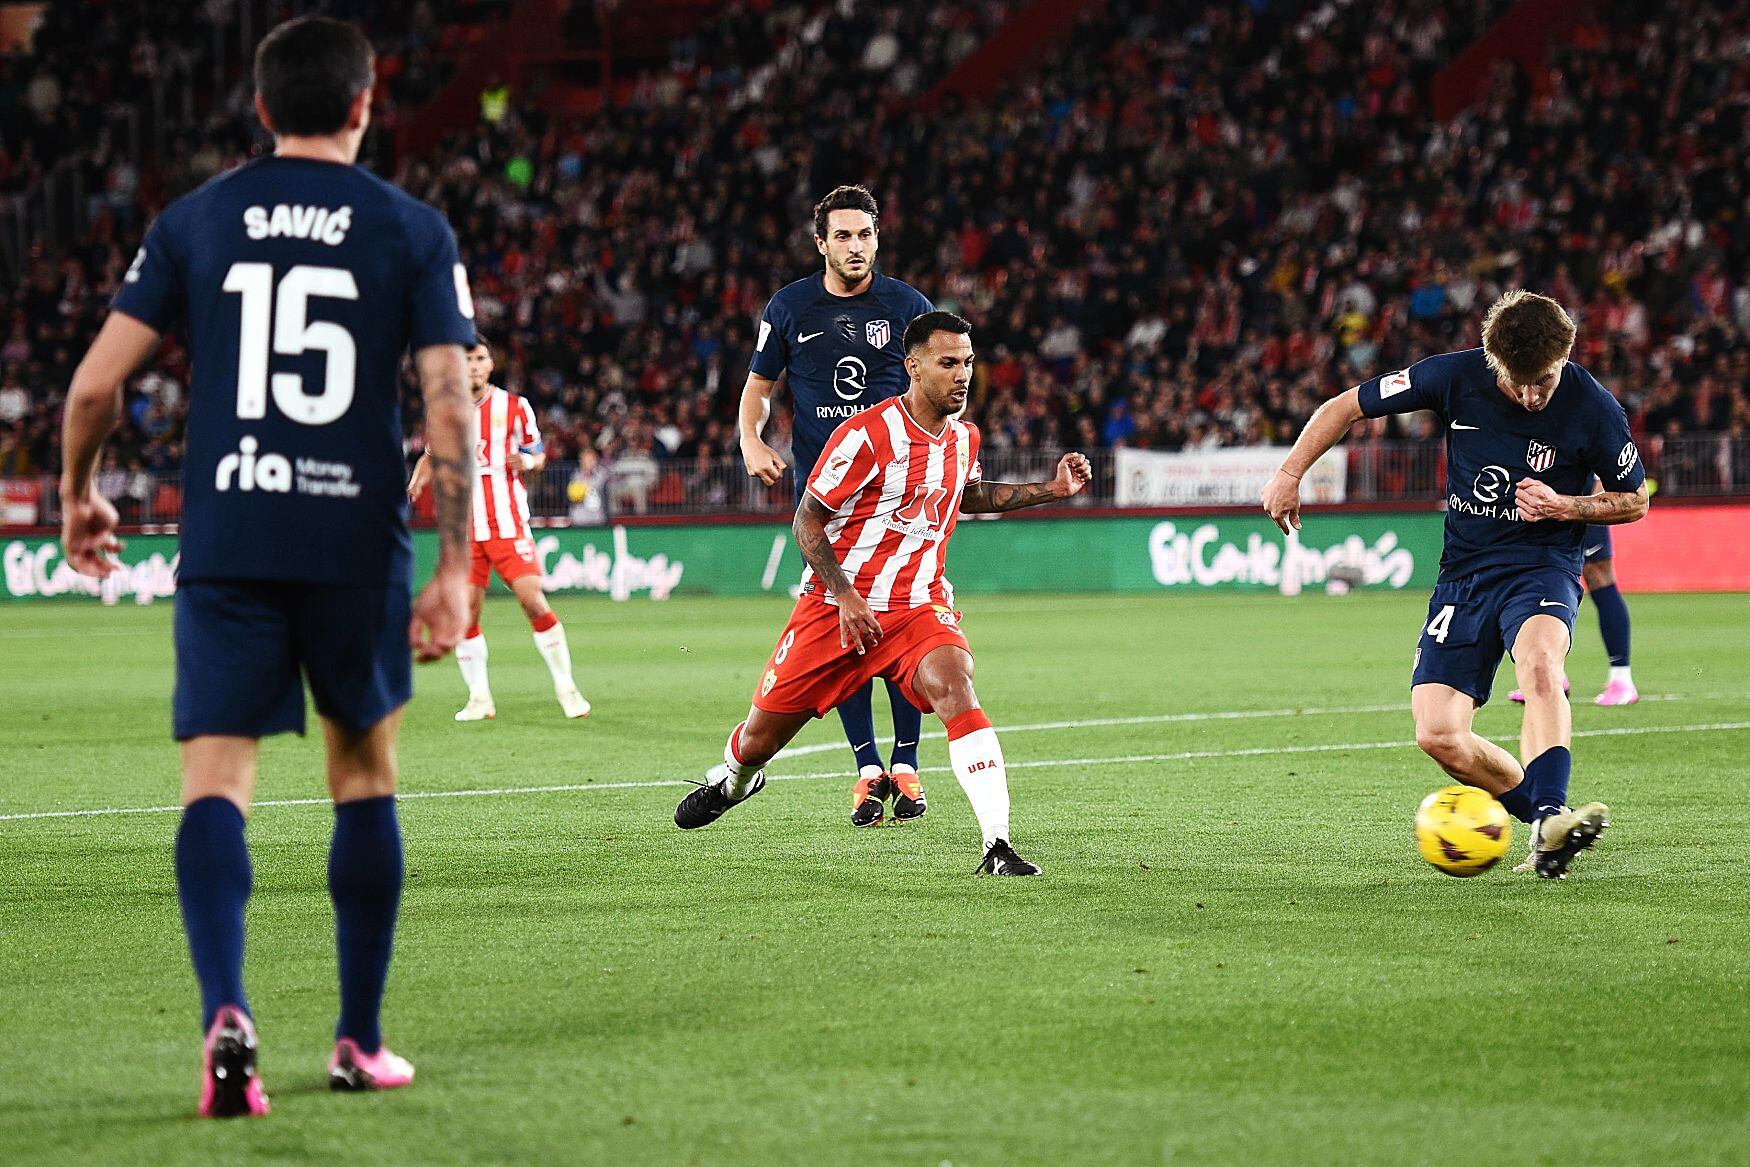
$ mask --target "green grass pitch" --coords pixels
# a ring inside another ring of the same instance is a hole
[[[275,1114],[258,1122],[193,1122],[199,1033],[170,866],[171,812],[0,819],[0,1163],[743,1164],[1561,1164],[1744,1164],[1750,1154],[1750,597],[1633,595],[1639,707],[1593,708],[1605,667],[1591,611],[1582,613],[1574,656],[1577,797],[1611,802],[1616,825],[1561,885],[1495,871],[1463,882],[1436,874],[1415,856],[1409,824],[1417,801],[1443,779],[1410,744],[1406,673],[1424,596],[971,597],[964,602],[982,699],[1004,735],[1020,849],[1047,869],[1038,880],[976,880],[977,833],[938,734],[923,746],[931,813],[920,825],[853,832],[836,722],[811,726],[765,793],[708,830],[682,835],[669,820],[681,786],[715,760],[788,610],[785,601],[559,602],[594,717],[563,722],[524,621],[507,601],[487,607],[497,721],[455,725],[461,682],[450,663],[422,670],[402,749],[409,877],[385,1017],[388,1039],[420,1067],[412,1089],[382,1096],[331,1096],[322,1077],[336,1003],[322,805],[260,806],[249,828],[257,868],[247,971]],[[0,816],[174,803],[177,757],[168,739],[169,609],[62,605],[0,609]],[[320,798],[319,739],[267,743],[259,798]],[[1511,745],[1517,723],[1504,673],[1479,728]]]

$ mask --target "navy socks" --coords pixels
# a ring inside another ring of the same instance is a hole
[[[883,769],[881,754],[875,739],[872,706],[873,682],[869,682],[839,706],[838,713],[846,737],[853,750],[858,768],[872,766]]]
[[[1589,595],[1597,611],[1601,635],[1611,667],[1627,667],[1630,662],[1630,619],[1627,605],[1618,587],[1614,584],[1591,591]]]
[[[921,735],[922,713],[905,698],[899,686],[891,681],[886,681],[891,707],[895,738],[890,760],[891,766],[906,765],[915,771],[918,767],[918,745]]]
[[[328,871],[329,888],[335,910],[341,1005],[336,1037],[351,1037],[365,1053],[374,1053],[381,1047],[380,1008],[389,965],[403,879],[403,850],[393,795],[337,804]]]
[[[1570,749],[1556,745],[1545,751],[1526,766],[1525,779],[1520,789],[1529,788],[1536,816],[1542,817],[1560,812],[1566,802],[1572,762]]]
[[[203,1032],[210,1028],[218,1008],[232,1003],[248,1011],[242,981],[245,906],[252,888],[252,869],[244,835],[245,817],[235,804],[221,796],[198,799],[186,807],[175,839],[175,866],[179,900],[193,964],[201,990]]]

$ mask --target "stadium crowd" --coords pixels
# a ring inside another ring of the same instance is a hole
[[[1486,98],[1452,123],[1433,121],[1429,91],[1437,69],[1478,35],[1435,0],[1224,5],[1164,0],[1114,0],[987,102],[933,101],[934,87],[1018,6],[995,0],[900,6],[776,2],[736,4],[676,50],[671,69],[643,77],[625,102],[590,116],[550,117],[519,94],[508,115],[463,131],[429,156],[402,160],[397,179],[447,212],[463,246],[484,331],[500,347],[501,381],[536,403],[554,459],[579,457],[637,475],[736,455],[734,413],[758,314],[771,291],[818,268],[806,209],[839,181],[866,181],[883,201],[881,267],[976,321],[983,358],[972,411],[993,451],[1129,446],[1174,449],[1289,441],[1322,399],[1366,377],[1475,340],[1477,316],[1500,289],[1523,285],[1552,293],[1580,317],[1580,360],[1620,393],[1639,433],[1750,432],[1750,200],[1740,162],[1750,111],[1750,12],[1725,0],[1666,8],[1655,21],[1627,0],[1599,5],[1556,50],[1542,78],[1500,67]],[[0,476],[55,470],[59,397],[150,215],[163,200],[243,157],[257,138],[232,93],[149,179],[108,193],[87,235],[63,254],[35,256],[0,328]],[[178,463],[186,359],[174,342],[133,389],[110,483],[123,492]],[[1377,435],[1432,437],[1396,420],[1365,423]],[[418,448],[418,404],[408,410],[410,452]]]

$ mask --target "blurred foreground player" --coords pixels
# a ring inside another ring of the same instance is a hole
[[[528,501],[520,474],[544,468],[545,459],[534,413],[528,402],[490,383],[494,364],[490,345],[477,335],[467,355],[470,394],[478,412],[476,457],[478,468],[472,498],[469,628],[456,649],[456,657],[470,696],[455,717],[460,722],[494,719],[496,711],[487,676],[488,648],[480,624],[484,596],[494,570],[512,591],[532,627],[535,643],[549,669],[560,706],[566,718],[586,718],[592,709],[573,680],[572,664],[564,627],[547,602],[529,528]],[[408,500],[416,502],[432,480],[430,455],[421,455],[407,486]]]
[[[1299,528],[1299,478],[1361,418],[1429,409],[1447,423],[1447,507],[1441,568],[1413,662],[1412,707],[1418,744],[1449,776],[1494,794],[1508,811],[1533,826],[1530,856],[1516,870],[1563,879],[1575,855],[1591,846],[1608,825],[1608,808],[1596,801],[1573,811],[1565,804],[1571,768],[1571,712],[1562,683],[1580,596],[1583,539],[1587,526],[1638,521],[1649,509],[1644,473],[1621,406],[1590,373],[1569,361],[1576,329],[1561,305],[1546,297],[1513,290],[1499,299],[1484,317],[1483,348],[1435,356],[1347,391],[1320,407],[1263,493],[1263,507],[1285,533]],[[1503,651],[1510,653],[1525,702],[1521,760],[1473,731],[1475,712],[1487,701]],[[1605,490],[1589,493],[1595,473]]]
[[[201,995],[205,1040],[199,1112],[202,1116],[264,1115],[270,1107],[256,1071],[256,1032],[243,984],[244,912],[253,879],[245,832],[262,736],[305,730],[303,673],[322,721],[335,819],[327,872],[339,952],[340,1010],[328,1076],[333,1089],[381,1089],[409,1084],[414,1067],[384,1047],[378,1022],[403,880],[402,844],[395,806],[399,712],[411,695],[410,645],[422,661],[447,655],[465,627],[473,412],[469,405],[463,352],[474,336],[471,300],[453,236],[441,214],[353,165],[369,121],[375,59],[356,27],[322,17],[282,23],[261,42],[255,61],[256,111],[276,139],[276,153],[224,174],[167,207],[149,232],[100,333],[75,374],[65,417],[64,540],[69,563],[97,577],[112,571],[117,513],[93,488],[93,465],[120,412],[122,383],[182,321],[192,357],[179,580],[175,603],[174,737],[182,744],[182,817],[174,848],[179,900]],[[411,347],[425,400],[440,539],[439,565],[417,600],[411,599],[412,555],[403,499],[398,367]]]
[[[829,438],[843,420],[906,391],[909,383],[901,337],[911,321],[934,306],[912,286],[874,270],[879,244],[879,207],[873,195],[863,186],[840,186],[814,206],[814,242],[825,263],[822,271],[779,289],[764,310],[739,412],[740,444],[748,475],[776,485],[786,465],[762,437],[777,379],[786,376],[794,406],[793,450],[799,497]],[[851,824],[863,828],[883,821],[885,801],[891,799],[895,823],[920,819],[927,809],[918,766],[922,714],[892,681],[886,682],[895,742],[885,767],[873,727],[873,681],[846,697],[836,710],[859,771],[852,790]]]
[[[970,324],[951,313],[932,311],[914,319],[903,335],[910,389],[846,421],[834,431],[808,484],[792,528],[808,568],[797,605],[765,668],[747,718],[729,734],[723,762],[676,808],[675,823],[684,830],[706,826],[765,786],[764,765],[812,719],[823,716],[876,677],[893,681],[916,708],[937,713],[948,731],[950,762],[980,825],[983,853],[978,872],[1014,876],[1039,874],[1039,868],[1017,854],[1010,843],[1009,800],[1002,749],[972,687],[974,662],[944,574],[948,547],[959,514],[1000,512],[1066,499],[1078,493],[1091,477],[1086,458],[1075,452],[1061,458],[1054,480],[1027,485],[982,482],[977,427],[957,420],[966,400],[973,362]]]

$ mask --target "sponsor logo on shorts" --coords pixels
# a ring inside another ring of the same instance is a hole
[[[1422,655],[1422,649],[1419,644],[1415,649],[1413,655],[1412,668],[1413,670],[1419,666]]]
[[[775,669],[768,669],[763,678],[760,689],[760,695],[763,697],[768,695],[777,682],[777,674]]]
[[[1528,443],[1527,463],[1534,472],[1541,473],[1550,469],[1556,459],[1557,449],[1533,440]]]
[[[960,617],[958,613],[951,609],[940,605],[932,605],[937,620],[946,627],[953,628],[958,628]]]

